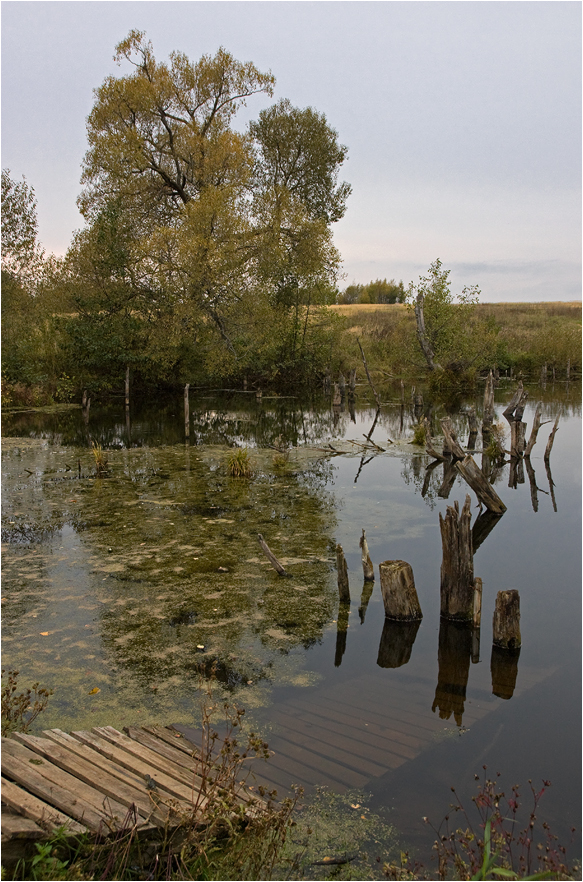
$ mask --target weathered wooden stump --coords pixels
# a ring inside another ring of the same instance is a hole
[[[369,553],[368,546],[364,528],[362,531],[362,535],[359,541],[359,546],[361,550],[361,557],[365,582],[374,582],[375,578],[373,565]]]
[[[515,588],[505,591],[499,591],[497,595],[493,620],[493,641],[494,645],[506,650],[516,650],[520,648],[521,644],[520,621],[520,602],[519,593]]]
[[[516,685],[520,650],[511,651],[492,645],[491,666],[492,693],[501,698],[507,700],[513,696]]]
[[[444,437],[444,453],[446,449],[456,460],[463,460],[466,454],[459,443],[457,436],[450,418],[447,417],[441,420],[441,424]]]
[[[494,379],[491,369],[485,384],[484,401],[482,423],[482,431],[483,435],[489,435],[494,419]]]
[[[462,461],[456,462],[456,467],[469,486],[473,489],[479,499],[488,509],[496,514],[501,515],[506,511],[506,507],[500,498],[474,460],[472,456],[468,454]]]
[[[553,428],[551,431],[546,447],[544,457],[545,463],[549,461],[552,448],[554,441],[555,436],[558,429],[559,421],[559,415],[557,415]]]
[[[449,621],[442,619],[440,623],[438,651],[438,681],[432,708],[433,712],[439,710],[440,719],[449,719],[453,713],[456,725],[461,726],[463,717],[472,649],[473,628],[464,623]]]
[[[380,582],[386,617],[398,621],[413,621],[422,619],[422,613],[415,586],[412,568],[407,562],[400,560],[387,560],[379,565]]]
[[[421,623],[420,619],[412,621],[397,621],[385,618],[377,659],[377,665],[383,668],[396,668],[408,663],[410,659],[414,642]]]
[[[537,438],[538,432],[542,424],[541,419],[542,407],[542,403],[538,401],[536,408],[531,433],[527,444],[524,450],[524,456],[529,457],[536,442]]]
[[[453,507],[448,505],[445,518],[439,513],[439,519],[443,553],[441,569],[441,598],[440,613],[443,618],[473,623],[474,613],[476,583],[473,566],[473,552],[471,526],[471,501],[468,494],[460,516],[457,500]]]
[[[356,378],[356,369],[352,368],[349,373],[349,391],[353,396],[355,392]]]
[[[337,568],[337,574],[339,595],[341,603],[350,603],[350,595],[348,573],[348,569],[343,550],[341,545],[337,544],[336,548]]]

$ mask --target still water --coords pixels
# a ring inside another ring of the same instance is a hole
[[[542,812],[566,845],[572,825],[580,829],[581,739],[581,386],[569,387],[532,387],[523,419],[531,429],[535,403],[542,399],[544,421],[561,417],[548,469],[542,459],[552,422],[542,426],[529,469],[511,480],[508,464],[490,476],[508,511],[482,537],[474,559],[475,574],[483,579],[483,607],[479,654],[465,631],[439,623],[440,513],[470,492],[474,522],[478,515],[477,499],[459,477],[449,476],[411,441],[417,415],[388,389],[378,418],[364,397],[336,412],[326,403],[242,395],[190,396],[190,440],[185,444],[181,397],[156,407],[91,409],[87,422],[78,409],[4,415],[2,431],[2,666],[20,669],[23,685],[35,680],[56,690],[36,729],[156,723],[198,725],[202,681],[214,670],[214,694],[244,706],[248,723],[263,733],[276,752],[267,780],[282,788],[292,781],[365,795],[368,811],[386,819],[420,855],[433,839],[421,820],[424,815],[439,823],[452,799],[451,787],[469,802],[483,764],[508,785],[551,779]],[[406,632],[385,625],[377,565],[388,558],[410,562],[423,614],[421,625]],[[520,592],[522,647],[518,660],[492,662],[492,618],[497,591],[512,588]],[[349,564],[351,612],[339,611],[335,564],[335,544],[342,544]],[[226,461],[235,446],[249,447],[253,478],[230,478]],[[378,579],[371,590],[363,585],[359,539],[364,528]],[[279,578],[262,553],[256,538],[260,532],[291,577]],[[108,477],[96,478],[91,441],[101,446],[108,459]],[[467,401],[450,414],[463,444],[468,438],[466,411]],[[498,419],[514,388],[504,384],[495,392]],[[444,408],[436,405],[429,413],[437,436]],[[278,461],[276,449],[290,446],[287,462]],[[482,465],[480,435],[474,457]],[[580,854],[579,832],[572,849]]]

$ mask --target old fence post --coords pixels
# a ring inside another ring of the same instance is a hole
[[[362,535],[359,541],[359,545],[361,550],[361,555],[364,578],[365,582],[374,582],[375,578],[373,565],[369,553],[368,546],[364,528],[362,531]]]
[[[379,569],[381,588],[386,617],[398,621],[414,621],[422,618],[422,613],[415,586],[412,568],[407,562],[400,560],[387,560],[379,565]]]
[[[189,405],[189,384],[187,383],[184,388],[184,410],[185,432],[185,438],[189,440],[190,434],[190,428]]]
[[[484,401],[482,423],[482,432],[483,436],[489,436],[494,419],[494,380],[492,370],[490,370],[486,383],[484,395]]]

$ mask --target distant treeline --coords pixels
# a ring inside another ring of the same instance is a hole
[[[402,281],[396,282],[393,278],[388,282],[386,278],[382,280],[378,279],[367,284],[353,283],[345,288],[338,296],[337,303],[342,304],[383,304],[404,303],[406,299],[406,292]]]

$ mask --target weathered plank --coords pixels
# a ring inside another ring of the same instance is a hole
[[[151,761],[136,754],[119,747],[91,732],[85,731],[75,731],[70,733],[81,742],[87,744],[109,759],[138,774],[147,782],[149,776],[153,778],[159,790],[166,793],[186,807],[191,808],[193,803],[193,789],[180,783],[176,778],[159,771]]]
[[[79,821],[94,832],[100,832],[108,828],[104,814],[82,799],[76,791],[74,779],[70,780],[68,787],[50,780],[38,771],[36,767],[31,766],[26,759],[20,759],[12,754],[3,745],[1,760],[2,773],[7,777],[12,779],[40,799],[54,806],[61,811]]]
[[[46,832],[50,833],[59,827],[66,826],[71,833],[80,833],[85,832],[87,828],[59,810],[51,806],[8,779],[2,777],[1,784],[1,792],[2,802],[16,812],[33,821]]]
[[[37,840],[47,837],[45,831],[38,826],[34,821],[21,815],[8,813],[3,811],[1,817],[2,828],[1,831],[1,838],[3,843],[16,839]]]
[[[103,768],[97,769],[95,765],[65,747],[47,739],[23,733],[15,733],[12,738],[36,753],[91,787],[98,792],[122,804],[126,808],[130,808],[135,805],[137,811],[145,819],[149,818],[155,807],[150,798],[143,783],[141,787],[131,786]]]

